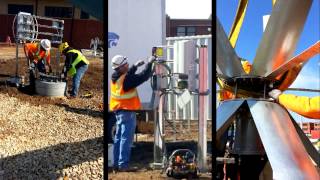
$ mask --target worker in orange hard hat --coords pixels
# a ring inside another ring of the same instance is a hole
[[[51,42],[47,39],[43,39],[39,42],[32,43],[28,43],[24,44],[24,50],[29,62],[30,78],[29,76],[31,91],[34,92],[35,86],[35,71],[37,70],[41,73],[47,73],[47,71],[51,71],[50,60],[50,56]]]
[[[290,94],[283,94],[280,90],[276,89],[273,90],[269,92],[269,96],[276,100],[282,105],[286,108],[290,110],[308,118],[320,120],[320,96],[316,96],[311,98],[310,97],[302,96],[297,96]]]

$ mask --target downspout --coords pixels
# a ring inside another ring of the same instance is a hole
[[[37,17],[38,13],[38,0],[35,0],[35,14]]]
[[[73,34],[74,20],[74,16],[75,12],[74,14],[75,8],[75,7],[73,4],[72,11],[72,17],[71,21],[70,36],[70,42],[71,46],[74,46],[73,41]]]

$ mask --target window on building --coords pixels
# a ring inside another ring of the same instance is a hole
[[[177,27],[177,36],[189,36],[196,35],[196,29],[195,27],[191,27],[179,26],[181,27]]]
[[[89,19],[89,14],[83,11],[81,11],[80,18],[81,19]]]
[[[20,12],[25,12],[33,14],[33,5],[22,5],[12,4],[8,4],[8,14],[18,14]]]
[[[194,27],[187,27],[187,36],[197,35],[196,34],[196,28]]]
[[[186,31],[185,33],[186,29],[185,27],[177,27],[177,36],[185,36],[186,35]]]
[[[45,16],[49,17],[53,17],[68,18],[72,18],[72,7],[59,7],[49,6],[45,6]]]

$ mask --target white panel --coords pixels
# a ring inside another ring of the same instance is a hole
[[[167,95],[168,103],[167,103],[168,119],[171,120],[173,119],[173,115],[175,115],[173,113],[175,109],[174,100],[174,95],[170,93],[170,94]],[[170,49],[172,48],[167,48],[167,59],[170,60],[171,60],[172,52],[174,52]],[[173,69],[173,63],[167,63],[167,65],[171,68],[169,69]],[[167,43],[167,47],[168,46],[172,44],[171,41],[168,41]],[[173,86],[171,81],[169,89],[170,88],[174,87]]]
[[[120,0],[108,0],[108,32],[113,32],[120,36],[117,46],[108,49],[108,88],[111,80],[111,73],[113,72],[111,68],[111,60],[114,55],[121,54],[127,56],[130,66],[139,59],[147,59],[151,54],[152,47],[155,46],[164,45],[165,41],[165,0]],[[152,91],[149,80],[137,88],[142,102],[150,102]],[[108,90],[108,102],[109,100],[110,93]],[[140,72],[144,66],[137,71]]]
[[[195,41],[197,46],[206,45],[208,46],[208,79],[208,86],[211,91],[208,98],[207,114],[208,119],[211,120],[212,118],[212,99],[211,101],[212,93],[212,66],[211,68],[212,62],[212,53],[211,49],[212,45],[212,40],[211,35],[208,35],[204,36],[197,36],[175,37],[171,37],[167,38],[167,45],[173,45],[174,43],[174,51],[171,51],[171,57],[173,58],[174,62],[173,72],[179,72],[179,67],[183,66],[179,64],[177,60],[179,56],[183,56],[183,54],[178,46],[178,42],[189,40],[193,40]],[[198,118],[198,96],[193,96],[190,103],[190,112],[188,112],[188,118],[192,119],[193,120],[197,120]],[[171,107],[168,104],[168,108],[173,110],[174,112],[175,108],[177,108],[176,117],[178,119],[182,119],[183,117],[183,110],[178,108],[178,106],[175,101],[176,97],[172,95],[172,99],[170,99],[170,102],[173,103]],[[195,78],[194,80],[197,88],[199,86],[198,79]],[[199,54],[198,49],[195,54],[196,54],[196,58],[199,58]],[[198,64],[197,63],[196,74],[200,74],[199,73],[198,67],[199,68]],[[184,72],[186,71],[181,71]]]

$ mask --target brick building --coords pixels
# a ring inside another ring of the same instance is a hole
[[[300,126],[304,133],[311,137],[311,138],[315,139],[319,139],[320,137],[320,123],[314,123],[308,122],[306,123],[300,123]]]
[[[30,13],[39,16],[51,17],[59,19],[63,19],[65,21],[64,28],[64,41],[66,41],[74,47],[77,48],[89,48],[90,43],[92,38],[98,37],[103,40],[103,22],[99,21],[87,13],[76,7],[67,0],[0,0],[0,20],[2,28],[0,28],[0,42],[4,42],[7,36],[13,37],[12,32],[12,24],[15,14],[21,11]]]
[[[171,19],[167,14],[166,21],[166,33],[167,37],[183,36],[202,35],[206,35],[211,34],[212,23],[211,16],[207,19]]]

